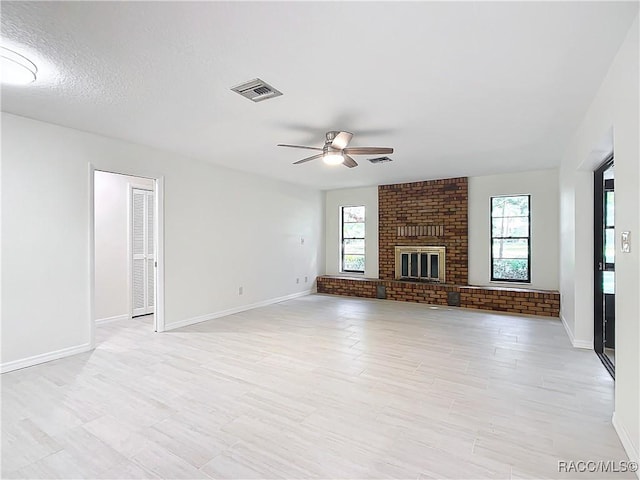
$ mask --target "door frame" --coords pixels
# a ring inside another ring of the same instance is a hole
[[[142,177],[154,180],[154,191],[155,195],[154,202],[154,233],[156,244],[156,259],[157,263],[155,285],[154,331],[159,333],[165,331],[165,272],[164,267],[165,263],[164,242],[164,217],[165,213],[164,204],[164,176],[159,174],[141,173],[133,171],[119,171],[108,168],[98,168],[90,162],[88,166],[89,228],[88,237],[89,243],[88,247],[89,255],[89,293],[89,314],[90,348],[95,349],[96,318],[95,313],[95,172],[99,171],[121,175]],[[131,299],[129,299],[129,316],[131,313]],[[130,282],[130,278],[126,281]]]
[[[603,333],[604,325],[604,303],[605,299],[603,289],[603,271],[600,267],[600,264],[603,260],[604,238],[603,234],[604,224],[604,195],[606,190],[604,180],[604,172],[614,165],[614,155],[610,154],[606,159],[594,172],[593,219],[593,255],[594,259],[593,268],[594,277],[593,288],[594,295],[593,302],[593,348],[612,377],[615,378],[615,369],[611,361],[604,353],[604,337]]]

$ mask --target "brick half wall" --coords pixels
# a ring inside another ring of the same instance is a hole
[[[319,276],[317,280],[318,293],[369,298],[377,298],[377,285],[384,285],[386,292],[386,299],[391,300],[423,303],[435,305],[447,305],[448,292],[458,292],[460,296],[460,307],[512,313],[553,317],[559,317],[560,303],[560,293],[553,291],[507,288],[479,287],[452,285],[442,285],[401,281],[352,278],[333,276]]]

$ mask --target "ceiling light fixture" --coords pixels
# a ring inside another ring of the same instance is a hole
[[[344,158],[340,149],[332,148],[329,144],[325,144],[323,150],[323,154],[322,159],[325,164],[330,165],[338,165],[344,163]]]
[[[24,56],[12,50],[5,47],[0,47],[1,68],[0,72],[2,84],[23,85],[29,84],[36,80],[38,70],[35,64],[30,60]]]
[[[325,163],[329,165],[338,165],[343,163],[344,162],[344,158],[342,155],[334,153],[329,153],[331,154],[324,155],[323,158],[324,163]]]

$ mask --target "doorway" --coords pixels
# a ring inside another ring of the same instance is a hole
[[[612,155],[595,171],[594,176],[594,350],[610,374],[615,380],[615,211],[614,207],[615,189],[615,179],[614,160]]]
[[[92,345],[95,345],[95,325],[115,321],[131,321],[135,316],[138,321],[148,322],[153,331],[164,332],[163,251],[163,177],[144,177],[95,169],[90,165],[91,233],[90,249],[91,261],[91,278],[90,299],[92,315],[91,330]]]

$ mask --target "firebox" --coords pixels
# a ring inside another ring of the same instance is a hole
[[[445,246],[395,246],[395,278],[399,280],[405,280],[441,283],[445,282]]]

